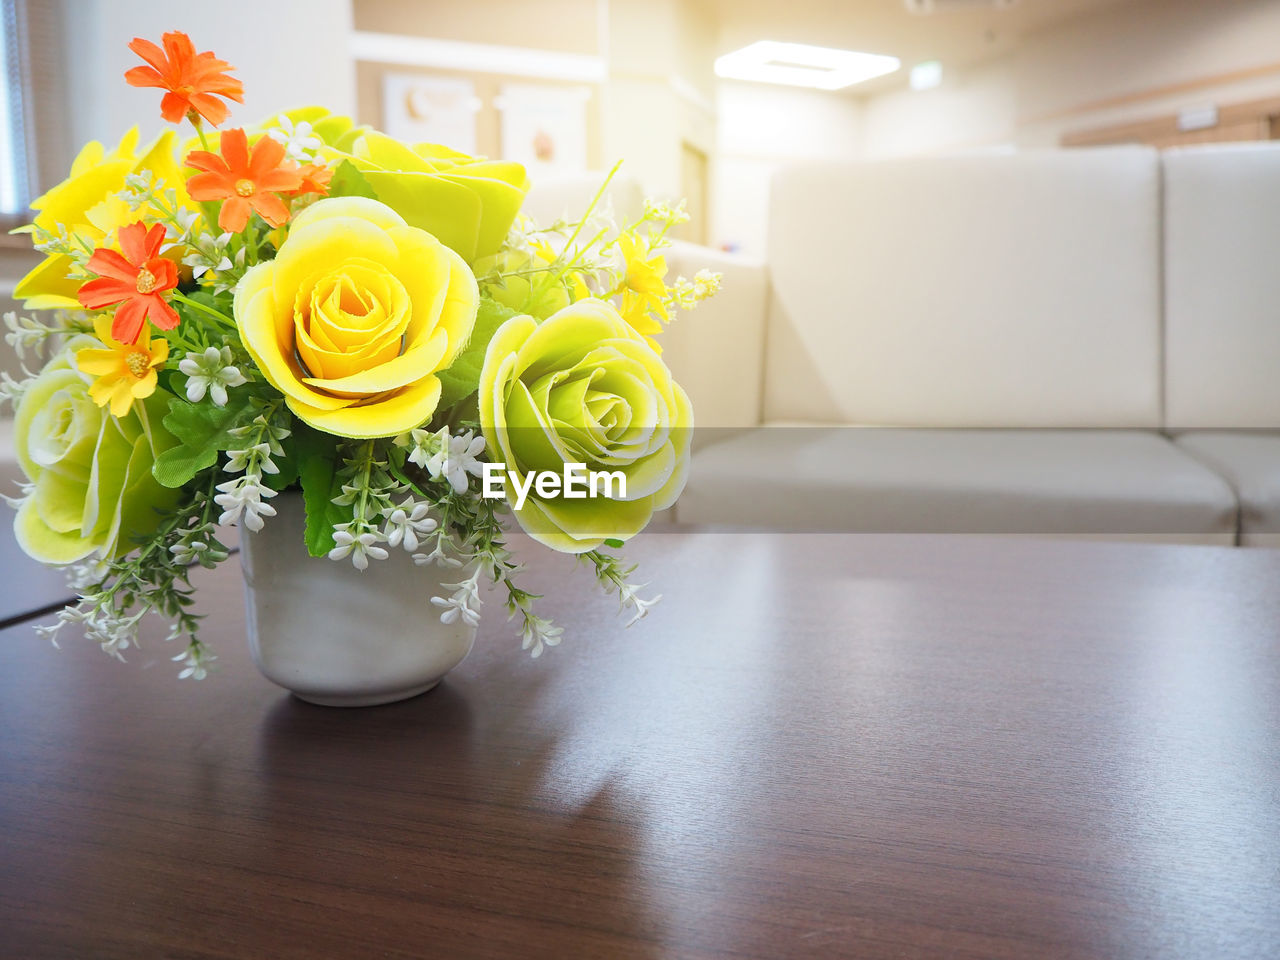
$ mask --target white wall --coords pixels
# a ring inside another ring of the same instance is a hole
[[[765,255],[769,182],[774,170],[780,165],[798,160],[826,160],[853,159],[860,155],[862,143],[862,109],[859,101],[845,94],[722,80],[717,86],[717,151],[713,166],[711,242],[716,246],[730,245],[752,256]]]
[[[136,35],[159,44],[162,33],[176,29],[189,34],[198,51],[210,50],[233,65],[245,88],[244,106],[232,103],[231,125],[252,124],[284,108],[319,103],[344,114],[355,109],[354,67],[349,51],[353,0],[194,0],[59,0],[63,4],[69,101],[69,138],[74,148],[90,139],[112,141],[136,123],[145,138],[166,128],[158,113],[162,91],[127,86],[123,72],[142,62],[126,46]]]
[[[1017,78],[1019,144],[1032,147],[1057,145],[1063,132],[1095,128],[1173,114],[1183,107],[1213,103],[1224,105],[1280,95],[1280,72],[1220,84],[1206,81],[1259,67],[1280,66],[1280,0],[1151,0],[1142,4],[1119,7],[1102,15],[1065,24],[1057,30],[1027,37],[1019,53]],[[1098,105],[1098,101],[1184,86],[1190,87],[1111,106]]]
[[[864,153],[872,157],[944,152],[1015,143],[1021,148],[1057,147],[1064,133],[1169,115],[1186,106],[1234,103],[1280,95],[1280,71],[1227,83],[1213,82],[1224,75],[1280,64],[1280,1],[1268,0],[1149,0],[1110,8],[1023,38],[1013,56],[969,70],[956,71],[938,90],[919,92],[894,92],[867,98]]]
[[[648,194],[673,198],[682,195],[682,143],[687,142],[709,155],[714,149],[715,128],[713,63],[715,35],[714,21],[706,8],[679,0],[610,0],[607,10],[605,51],[610,76],[602,86],[602,150],[607,166],[622,158],[629,173],[639,178]]]
[[[867,99],[864,109],[864,156],[871,158],[891,157],[1008,144],[1015,140],[1015,68],[1010,57],[957,74],[944,75],[944,84],[931,90],[895,92]]]

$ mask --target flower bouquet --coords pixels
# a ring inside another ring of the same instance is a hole
[[[528,184],[524,168],[427,144],[405,144],[318,107],[291,111],[251,129],[222,128],[243,90],[225,63],[175,31],[159,46],[139,38],[129,45],[145,62],[124,74],[129,85],[162,88],[161,116],[178,128],[141,147],[133,130],[113,150],[92,142],[78,154],[68,179],[37,200],[28,233],[45,258],[16,288],[31,316],[6,315],[7,340],[22,355],[45,358],[40,372],[0,385],[15,411],[15,452],[28,481],[14,499],[16,540],[32,558],[69,568],[80,598],[44,630],[51,636],[72,622],[117,659],[137,642],[138,622],[150,610],[170,620],[182,677],[204,678],[211,655],[202,643],[189,572],[227,559],[224,525],[242,526],[246,553],[297,502],[298,523],[286,531],[302,563],[326,556],[364,591],[382,589],[368,574],[391,562],[432,571],[411,600],[415,621],[475,629],[485,582],[500,589],[533,657],[559,641],[561,629],[538,614],[507,544],[511,518],[540,545],[579,557],[638,620],[648,609],[617,550],[678,496],[686,477],[693,416],[688,399],[663,362],[656,338],[673,315],[715,292],[719,277],[708,273],[668,283],[660,249],[683,208],[648,202],[641,220],[617,226],[597,198],[578,220],[538,226],[519,212]]]

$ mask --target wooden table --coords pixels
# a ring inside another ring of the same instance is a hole
[[[155,625],[145,652],[124,667],[69,637],[58,652],[20,626],[0,635],[0,955],[17,958],[464,957],[1269,958],[1280,956],[1280,552],[959,538],[663,534],[637,543],[634,553],[667,596],[646,623],[625,633],[585,575],[561,580],[568,561],[537,571],[569,636],[538,662],[523,655],[499,616],[485,624],[475,653],[432,694],[398,705],[351,712],[314,707],[294,700],[256,675],[245,651],[236,565],[203,578],[220,672],[203,683],[177,681]]]
[[[13,512],[6,506],[0,505],[0,628],[28,619],[34,611],[41,611],[65,603],[71,596],[72,591],[67,587],[65,575],[59,570],[42,566],[30,560],[17,545],[12,530]]]

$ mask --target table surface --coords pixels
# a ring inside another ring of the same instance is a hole
[[[21,620],[35,611],[52,607],[69,599],[72,592],[67,586],[65,575],[59,570],[37,564],[22,552],[13,536],[12,525],[13,511],[0,503],[0,628]],[[0,492],[11,493],[0,485]]]
[[[498,615],[484,624],[475,652],[434,692],[398,705],[345,712],[303,704],[261,679],[248,659],[236,564],[202,577],[202,601],[220,670],[203,683],[176,680],[159,624],[148,629],[146,649],[121,666],[72,636],[56,651],[23,626],[0,632],[0,954],[21,958],[616,957],[1276,958],[1280,944],[1280,552],[967,538],[675,534],[643,537],[632,552],[667,597],[646,622],[627,632],[568,557],[532,571],[567,633],[564,645],[531,662]]]

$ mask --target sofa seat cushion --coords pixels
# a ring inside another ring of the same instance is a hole
[[[764,427],[719,442],[695,453],[687,488],[676,506],[680,523],[814,531],[1073,535],[1186,542],[1234,543],[1238,509],[1231,489],[1223,479],[1158,433],[1142,431],[974,430],[887,429],[846,427]]]
[[[1234,489],[1239,504],[1241,543],[1246,545],[1280,547],[1280,431],[1191,431],[1176,437],[1178,445],[1225,478]]]

